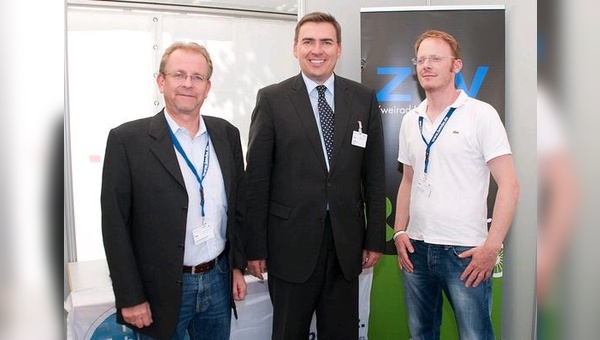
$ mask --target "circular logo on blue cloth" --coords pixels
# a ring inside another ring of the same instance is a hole
[[[114,307],[108,310],[97,318],[91,326],[86,335],[85,339],[94,340],[118,339],[121,340],[132,340],[136,339],[136,335],[133,330],[116,322],[116,311]]]

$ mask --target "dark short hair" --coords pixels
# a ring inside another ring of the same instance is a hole
[[[336,32],[337,43],[340,44],[342,40],[341,35],[341,27],[337,20],[330,14],[321,12],[313,12],[307,14],[303,16],[297,24],[295,29],[295,33],[294,42],[297,43],[300,29],[302,25],[308,22],[323,23],[328,23],[332,24],[335,28]]]

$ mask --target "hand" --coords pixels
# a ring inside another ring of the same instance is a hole
[[[380,258],[382,254],[378,252],[375,252],[364,249],[362,255],[362,268],[364,269],[369,268],[373,266],[377,263]]]
[[[252,275],[262,281],[264,280],[262,273],[267,271],[266,270],[266,261],[267,260],[264,259],[260,260],[254,260],[248,261],[248,269]]]
[[[496,261],[499,250],[495,250],[484,245],[482,246],[478,246],[459,254],[459,258],[464,258],[471,257],[471,262],[463,272],[460,278],[463,282],[466,278],[465,287],[477,287],[482,282],[490,278]]]
[[[247,285],[245,281],[244,276],[241,270],[234,267],[233,272],[233,277],[232,292],[234,300],[239,301],[243,300],[245,298],[247,291]]]
[[[401,233],[403,234],[398,235],[394,241],[398,256],[398,265],[401,270],[405,270],[410,273],[414,272],[414,267],[412,263],[409,258],[409,253],[414,253],[414,248],[410,239],[406,233]]]
[[[124,321],[138,328],[141,328],[149,326],[153,323],[150,306],[148,302],[144,302],[144,303],[130,307],[121,308],[123,309],[121,311]]]

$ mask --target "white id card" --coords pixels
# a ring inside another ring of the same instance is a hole
[[[430,197],[431,193],[433,189],[432,185],[425,180],[426,179],[422,179],[417,182],[417,190],[423,194],[426,196],[424,197]]]
[[[359,131],[353,131],[352,140],[351,144],[358,147],[365,148],[366,146],[367,138],[367,134],[365,134]]]
[[[194,244],[197,245],[206,242],[210,240],[215,237],[212,226],[210,223],[206,222],[199,227],[193,230],[193,234]]]

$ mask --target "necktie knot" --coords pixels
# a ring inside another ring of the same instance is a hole
[[[325,85],[318,85],[316,88],[318,92],[319,96],[324,96],[326,89],[327,89]]]

